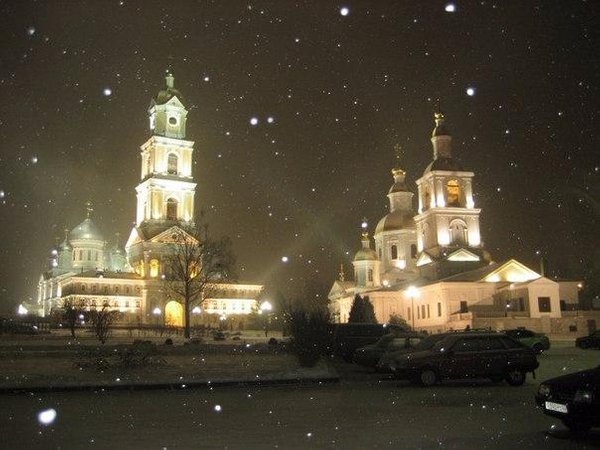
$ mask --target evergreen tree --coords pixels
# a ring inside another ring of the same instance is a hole
[[[350,311],[348,321],[350,323],[377,323],[375,315],[373,306],[369,300],[368,296],[362,297],[357,293],[352,304]]]

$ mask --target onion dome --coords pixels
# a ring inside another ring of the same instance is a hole
[[[87,212],[87,216],[85,220],[78,225],[70,232],[69,239],[70,241],[79,240],[87,240],[104,241],[103,236],[98,228],[90,218],[91,213],[93,210],[90,202],[87,202],[86,205]]]
[[[353,261],[371,261],[378,260],[377,254],[374,250],[370,248],[370,241],[368,232],[364,231],[362,234],[362,247],[356,254]]]
[[[375,230],[376,235],[384,231],[398,230],[402,229],[411,228],[415,228],[415,225],[412,212],[398,210],[384,216],[378,223]]]
[[[412,198],[413,194],[406,185],[405,180],[406,171],[396,167],[392,172],[394,183],[389,190],[388,197],[390,201],[390,213],[383,217],[378,223],[375,229],[376,236],[381,232],[415,227],[413,218],[414,214],[412,208]]]
[[[183,98],[182,94],[178,90],[174,88],[174,79],[173,75],[168,71],[165,78],[166,80],[166,89],[159,91],[156,99],[154,100],[155,104],[159,105],[167,103],[171,98],[176,97],[183,103]]]

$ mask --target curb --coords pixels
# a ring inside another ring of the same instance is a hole
[[[92,391],[154,390],[165,389],[176,390],[236,386],[240,387],[247,386],[277,386],[311,384],[324,384],[337,383],[341,380],[339,376],[331,376],[327,377],[307,378],[272,379],[258,380],[243,380],[197,381],[160,382],[154,383],[137,383],[117,384],[113,383],[101,384],[83,384],[51,386],[11,387],[0,387],[0,394],[12,394],[35,393]]]

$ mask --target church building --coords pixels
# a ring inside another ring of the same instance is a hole
[[[125,320],[134,323],[146,323],[182,326],[184,314],[182,300],[175,297],[165,285],[165,275],[168,270],[167,260],[173,251],[173,236],[185,235],[185,229],[194,225],[195,185],[192,173],[194,142],[186,138],[187,111],[182,94],[174,87],[174,78],[169,72],[166,77],[166,86],[152,101],[148,111],[151,136],[141,147],[141,176],[137,188],[136,222],[123,249],[118,239],[110,246],[92,219],[93,208],[88,202],[86,218],[70,231],[67,230],[63,242],[51,251],[48,270],[42,274],[38,285],[37,308],[40,315],[45,316],[69,304],[90,308],[106,305],[125,314]],[[223,320],[229,316],[247,315],[258,307],[257,300],[263,289],[263,285],[219,282],[192,312],[192,323],[205,323],[207,315]]]
[[[563,318],[563,311],[574,308],[578,300],[576,282],[556,282],[515,260],[495,262],[483,246],[479,221],[481,211],[474,202],[473,187],[474,172],[465,168],[452,154],[452,138],[443,114],[437,112],[431,139],[433,150],[432,160],[416,183],[417,191],[417,211],[413,211],[413,193],[405,182],[406,171],[399,167],[392,168],[393,183],[388,193],[389,211],[377,224],[374,234],[375,251],[371,247],[367,223],[363,221],[361,247],[353,258],[354,281],[346,281],[343,269],[328,294],[330,311],[336,322],[347,322],[352,304],[356,295],[370,298],[378,322],[387,323],[393,315],[402,318],[413,328],[433,332],[478,327],[501,329],[523,326],[540,331],[550,332],[566,326],[553,320]]]

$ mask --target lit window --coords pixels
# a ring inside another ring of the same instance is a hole
[[[450,180],[447,184],[447,206],[461,206],[460,195],[460,189],[459,184],[457,180]]]
[[[152,259],[150,262],[150,277],[155,278],[158,276],[159,268],[159,261],[156,259]]]

